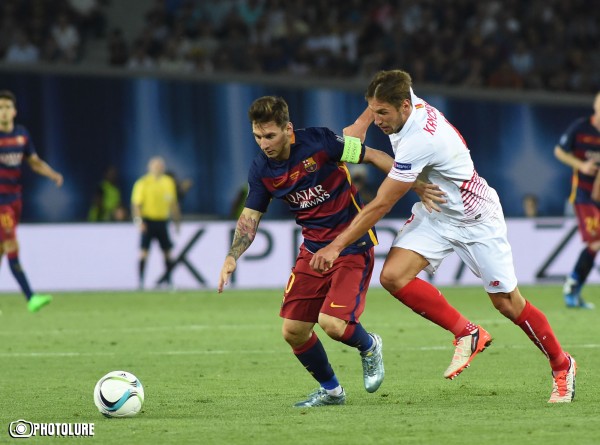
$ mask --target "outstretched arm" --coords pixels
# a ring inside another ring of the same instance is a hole
[[[238,220],[231,247],[223,264],[219,279],[218,288],[218,292],[222,293],[224,285],[228,284],[231,274],[235,271],[237,264],[237,260],[251,245],[255,238],[258,226],[263,213],[245,207],[242,212]]]
[[[580,159],[576,157],[571,153],[564,150],[559,146],[557,145],[554,150],[555,157],[561,162],[566,165],[571,167],[587,175],[595,175],[598,170],[596,163],[593,159],[589,159],[585,161]]]
[[[386,174],[391,170],[394,161],[393,158],[383,151],[375,149],[369,147],[365,147],[365,154],[363,158],[362,163],[366,163],[371,164]]]
[[[597,173],[594,181],[592,190],[591,194],[591,198],[598,203],[599,201],[600,203],[600,173]]]
[[[52,180],[55,183],[57,187],[61,187],[63,183],[63,176],[52,168],[35,153],[27,158],[27,161],[33,171]]]
[[[176,198],[171,204],[171,216],[173,223],[174,223],[176,232],[179,233],[180,229],[182,216],[181,215],[181,209],[177,200]]]
[[[319,272],[324,272],[331,268],[333,262],[339,255],[343,249],[358,239],[363,235],[391,210],[395,203],[409,191],[413,183],[394,180],[387,177],[381,185],[374,200],[365,206],[359,214],[357,214],[348,227],[333,240],[330,244],[316,252],[311,260],[310,267]]]

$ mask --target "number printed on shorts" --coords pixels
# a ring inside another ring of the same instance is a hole
[[[598,229],[600,225],[600,220],[598,217],[594,216],[592,217],[585,217],[584,221],[586,229],[586,233],[587,232],[592,235],[596,235],[598,231]]]

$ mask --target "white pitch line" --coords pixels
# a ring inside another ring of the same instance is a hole
[[[155,326],[133,327],[107,328],[94,330],[98,333],[144,333],[172,331],[198,331],[214,329],[215,330],[248,330],[257,329],[262,330],[275,329],[280,330],[280,324],[276,322],[272,324],[220,324],[216,325],[208,324],[198,324],[170,326]],[[87,333],[90,331],[83,329],[52,329],[50,330],[32,330],[22,331],[0,330],[0,336],[7,336],[18,335],[22,338],[23,335],[31,335],[36,336],[43,335],[74,335],[82,333]],[[399,327],[406,329],[422,327],[422,323],[408,323],[404,322],[397,324],[393,323],[379,324],[370,322],[369,325],[374,330],[386,328],[395,328]],[[477,320],[478,324],[488,325],[509,323],[509,320],[501,318],[493,320]]]
[[[164,356],[183,355],[228,355],[232,354],[239,355],[272,354],[277,354],[286,353],[286,351],[276,350],[182,350],[179,351],[174,350],[170,351],[144,351],[138,353],[142,355]],[[120,352],[0,352],[0,357],[5,358],[58,358],[81,357],[106,356],[117,356]],[[391,348],[386,348],[386,352],[419,351],[445,351],[453,349],[447,346],[424,346],[420,347],[405,348],[401,347]],[[570,344],[565,346],[570,350],[581,349],[600,349],[600,344],[584,344],[578,345]],[[496,345],[493,346],[494,349],[527,349],[532,346],[526,344],[522,345]],[[131,355],[129,351],[127,354]]]

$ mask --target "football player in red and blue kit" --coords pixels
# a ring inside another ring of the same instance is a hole
[[[557,158],[563,163],[573,168],[572,192],[569,199],[573,203],[579,226],[579,231],[586,246],[581,252],[572,272],[567,277],[564,287],[564,295],[566,307],[575,308],[593,309],[594,305],[584,300],[581,296],[581,290],[587,278],[593,267],[597,253],[600,249],[600,203],[592,199],[592,188],[600,163],[600,92],[594,99],[594,114],[590,117],[583,117],[574,121],[562,135],[554,151]]]
[[[365,305],[365,299],[374,264],[373,246],[377,244],[375,229],[371,228],[365,235],[347,247],[342,253],[339,263],[325,273],[314,272],[309,265],[312,254],[335,238],[361,210],[363,205],[345,163],[371,163],[386,173],[391,169],[393,159],[384,152],[365,147],[357,137],[339,137],[328,128],[309,128],[295,130],[290,120],[287,103],[280,97],[266,96],[253,101],[248,113],[255,139],[261,150],[251,166],[248,178],[249,190],[244,208],[238,220],[231,248],[225,260],[219,279],[218,292],[222,291],[237,266],[237,260],[248,248],[254,240],[261,217],[265,213],[272,197],[284,200],[295,217],[297,224],[302,227],[303,243],[285,289],[280,315],[284,319],[282,333],[297,358],[319,384],[319,388],[304,400],[295,404],[296,408],[345,404],[346,395],[335,374],[322,344],[313,329],[317,322],[326,334],[335,340],[357,349],[361,356],[365,389],[372,393],[378,389],[384,378],[384,370],[381,338],[376,334],[367,332],[359,321]],[[415,191],[431,205],[435,205],[436,191],[416,187]]]
[[[250,169],[248,177],[249,191],[244,208],[238,221],[232,245],[224,264],[219,283],[220,292],[236,266],[236,261],[253,241],[260,220],[272,198],[284,199],[301,229],[304,240],[286,287],[280,315],[284,319],[282,332],[297,358],[321,386],[305,400],[294,406],[307,407],[344,404],[346,396],[329,362],[323,346],[313,329],[316,322],[332,338],[359,350],[362,358],[364,382],[367,391],[373,392],[378,389],[384,378],[381,337],[366,332],[359,320],[365,305],[365,299],[374,264],[373,246],[378,243],[374,229],[347,249],[338,267],[325,274],[315,273],[308,267],[312,254],[335,237],[362,208],[362,202],[344,162],[370,162],[387,172],[391,168],[392,158],[380,151],[368,149],[356,139],[346,141],[326,128],[308,128],[295,131],[290,121],[287,103],[281,98],[269,96],[257,99],[248,110],[255,139],[261,149]]]
[[[26,128],[21,125],[15,125],[14,120],[16,116],[16,97],[11,91],[0,91],[0,258],[4,253],[8,258],[9,266],[28,302],[28,311],[36,312],[51,301],[51,295],[34,294],[19,261],[19,246],[16,234],[16,230],[20,219],[22,206],[21,194],[22,190],[22,162],[24,158],[33,171],[52,180],[59,187],[63,184],[63,176],[53,169],[37,155],[34,145]]]

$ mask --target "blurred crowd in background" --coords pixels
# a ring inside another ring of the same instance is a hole
[[[244,73],[344,79],[369,78],[378,69],[401,68],[408,70],[416,83],[488,88],[503,88],[590,93],[600,91],[600,7],[592,0],[399,0],[301,0],[292,2],[281,0],[127,0],[132,5],[144,5],[141,29],[131,31],[114,22],[110,13],[115,3],[126,0],[2,0],[0,4],[0,59],[6,64],[48,63],[57,64],[86,64],[90,59],[86,53],[90,42],[100,43],[105,50],[101,65],[127,69],[192,73]]]

